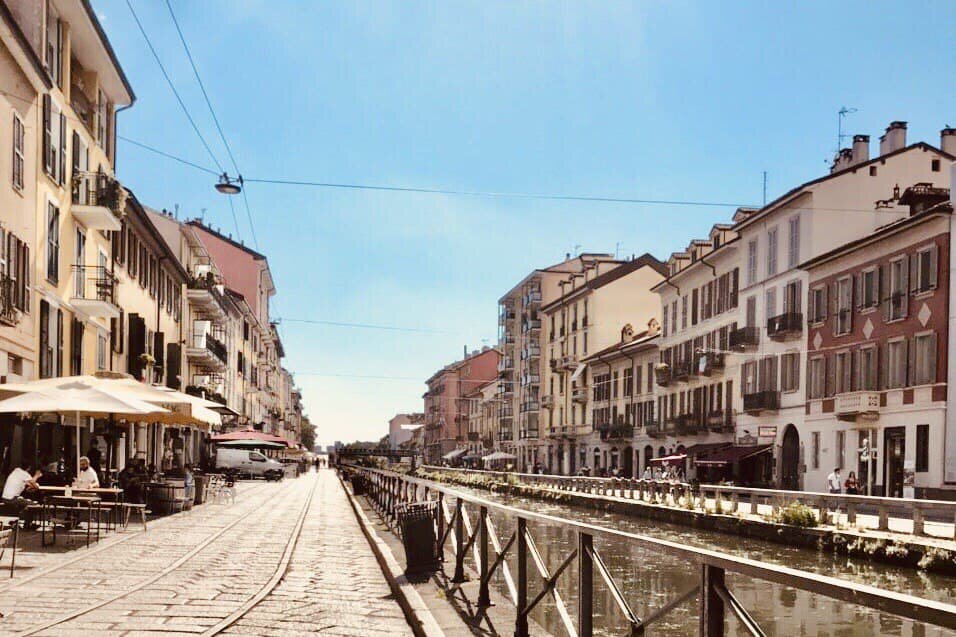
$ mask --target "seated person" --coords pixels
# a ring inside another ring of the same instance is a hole
[[[39,486],[65,486],[69,483],[65,478],[58,470],[58,463],[54,462],[46,464],[42,470],[42,475],[36,480]]]
[[[79,470],[77,476],[73,482],[73,488],[82,490],[85,489],[94,489],[99,488],[99,480],[96,472],[90,465],[90,461],[85,455],[79,458]]]
[[[143,497],[144,494],[143,483],[148,482],[148,475],[144,467],[142,459],[135,459],[131,458],[118,476],[119,485],[124,491],[124,497],[127,502],[141,504],[144,502]]]
[[[42,472],[38,470],[34,472],[32,463],[24,461],[7,476],[0,499],[0,509],[21,517],[28,526],[32,524],[32,518],[27,507],[34,503],[25,496],[32,496],[38,488],[37,480],[42,476]]]

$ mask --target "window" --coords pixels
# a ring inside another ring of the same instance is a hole
[[[846,466],[845,461],[845,431],[836,431],[836,466],[841,468]]]
[[[878,389],[878,359],[877,348],[874,346],[859,349],[859,366],[860,372],[859,388],[864,391],[874,391]]]
[[[747,297],[746,306],[746,323],[748,327],[756,327],[756,302],[757,300],[755,296]]]
[[[913,291],[917,293],[925,292],[936,288],[937,280],[937,250],[935,245],[918,250],[920,251],[914,256],[914,262],[912,278],[914,288]]]
[[[795,216],[789,219],[788,246],[788,268],[794,268],[799,264],[800,232],[799,216]]]
[[[879,303],[878,292],[877,269],[870,269],[863,272],[860,276],[860,303],[862,309],[873,308]]]
[[[623,375],[623,397],[631,397],[634,393],[634,372],[633,368],[625,368]]]
[[[742,389],[744,395],[753,394],[757,392],[757,361],[748,361],[742,365],[742,370],[743,380]]]
[[[688,323],[688,299],[687,295],[684,295],[681,300],[681,329],[687,329]]]
[[[748,262],[747,260],[748,268],[748,284],[755,284],[757,279],[757,240],[753,239],[748,244]]]
[[[662,337],[668,337],[668,332],[669,320],[668,322],[669,314],[669,306],[665,303],[662,308]]]
[[[844,335],[850,333],[852,326],[852,277],[844,277],[837,282],[837,319],[834,324],[834,335]]]
[[[811,432],[811,452],[812,468],[816,470],[820,468],[820,432]]]
[[[935,333],[930,333],[915,336],[915,378],[911,384],[921,385],[934,383],[936,380],[936,337]]]
[[[768,319],[777,315],[776,306],[776,289],[772,287],[766,289],[765,293],[766,299],[765,315]]]
[[[825,393],[825,359],[821,357],[810,359],[809,368],[809,376],[808,380],[809,398],[814,399],[823,398]]]
[[[877,167],[875,166],[870,166],[869,169],[869,175],[872,176],[877,176]]]
[[[851,375],[852,367],[850,353],[845,351],[835,353],[836,393],[846,393],[852,391],[852,385]]]
[[[781,389],[785,392],[792,392],[799,390],[799,372],[800,356],[798,352],[788,352],[782,355],[781,376]]]
[[[671,303],[671,333],[677,333],[677,302],[676,300]]]
[[[929,469],[929,424],[919,424],[916,428],[916,447],[915,472],[927,472]]]
[[[939,159],[932,159],[931,162],[931,171],[934,172],[940,172],[941,165]]]
[[[12,183],[14,188],[18,190],[22,190],[24,183],[24,171],[25,131],[23,122],[15,112],[13,118],[13,129],[12,133],[13,147],[12,172]]]
[[[59,264],[59,217],[60,211],[51,201],[48,205],[47,234],[47,279],[54,284],[58,284]]]
[[[774,276],[777,272],[777,254],[778,250],[777,239],[777,228],[775,227],[768,231],[767,262],[767,276]]]
[[[783,306],[783,313],[787,314],[789,313],[800,314],[802,310],[802,282],[798,280],[787,283],[784,289]]]
[[[906,350],[906,340],[899,340],[897,341],[889,342],[887,346],[888,354],[888,367],[887,388],[899,388],[905,386],[907,361]]]
[[[895,260],[890,263],[889,270],[890,294],[887,305],[887,312],[886,319],[889,321],[901,319],[906,316],[908,307],[907,297],[908,277],[908,260],[904,257]]]
[[[820,286],[810,290],[809,299],[809,319],[810,323],[821,323],[825,321],[827,317],[826,286]]]
[[[776,356],[766,356],[760,360],[760,374],[759,385],[760,391],[776,391],[778,387],[777,369],[778,365],[778,360]]]

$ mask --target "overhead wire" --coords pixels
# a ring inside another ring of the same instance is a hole
[[[206,140],[202,134],[171,79],[144,27],[133,7],[131,0],[126,0],[126,3],[134,19],[166,81],[197,136],[208,153],[214,164],[218,167],[221,172],[225,171]]]

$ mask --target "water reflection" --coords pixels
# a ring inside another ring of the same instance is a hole
[[[664,539],[695,547],[714,550],[936,600],[951,602],[956,594],[956,578],[856,560],[830,554],[698,530],[621,515],[462,488],[466,492],[504,504]],[[768,635],[815,635],[841,637],[888,635],[915,637],[952,635],[947,631],[806,592],[730,573],[727,584]],[[671,555],[657,553],[630,543],[595,538],[595,544],[635,614],[644,618],[698,583],[697,567]],[[545,564],[553,572],[577,545],[576,533],[562,526],[529,521],[529,527]],[[595,634],[608,635],[627,634],[627,625],[609,590],[595,572]],[[696,634],[698,622],[697,600],[695,596],[651,626],[647,634],[672,636]],[[557,636],[564,633],[558,612],[549,595],[533,613],[533,619]],[[557,589],[576,622],[577,571],[575,563],[560,577]],[[514,519],[492,509],[491,515],[502,544],[515,528]],[[535,597],[542,581],[533,564],[528,564],[531,600]],[[727,635],[746,634],[728,614]],[[506,592],[504,581],[499,572],[496,583],[501,591]],[[513,574],[516,570],[516,558],[510,554],[508,561]]]

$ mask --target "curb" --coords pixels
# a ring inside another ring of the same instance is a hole
[[[389,547],[378,535],[374,529],[371,522],[356,501],[355,497],[345,485],[341,475],[336,474],[359,524],[386,579],[410,626],[417,637],[444,637],[445,634],[415,588],[407,581],[402,568]]]

